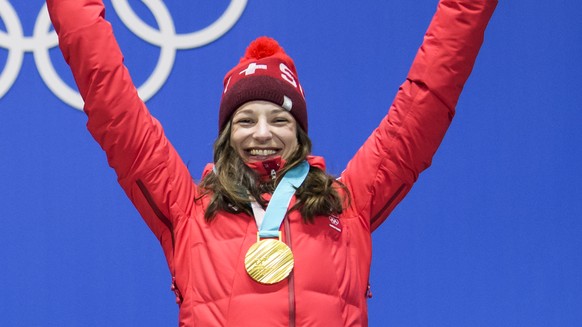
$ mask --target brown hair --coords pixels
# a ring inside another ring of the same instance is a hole
[[[205,220],[212,221],[217,212],[222,210],[232,213],[246,212],[247,214],[252,215],[250,203],[255,199],[264,209],[267,203],[261,196],[265,193],[272,193],[284,174],[304,160],[311,152],[312,144],[307,134],[297,125],[298,150],[287,160],[286,165],[278,174],[276,179],[263,182],[257,173],[246,165],[230,144],[231,123],[229,120],[214,143],[214,157],[215,169],[204,177],[200,184],[205,191],[202,196],[211,196],[210,202],[205,213]],[[296,190],[297,203],[290,210],[299,210],[305,222],[313,222],[315,215],[341,214],[349,201],[349,193],[345,185],[324,171],[316,167],[311,167],[308,175],[302,185]]]

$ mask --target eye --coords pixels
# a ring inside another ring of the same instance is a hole
[[[246,117],[242,117],[237,119],[233,122],[236,124],[245,126],[250,125],[252,125],[254,123],[253,119]]]
[[[275,117],[273,120],[274,123],[280,124],[284,124],[290,121],[288,118],[284,117]]]

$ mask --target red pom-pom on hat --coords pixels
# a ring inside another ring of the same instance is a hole
[[[272,56],[276,54],[281,54],[285,55],[284,49],[279,45],[277,41],[272,38],[264,36],[261,36],[250,43],[246,50],[245,55],[241,58],[240,62],[247,60],[256,59],[260,59]]]

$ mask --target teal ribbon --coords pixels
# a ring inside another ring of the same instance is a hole
[[[307,161],[303,161],[298,165],[287,172],[277,186],[274,192],[265,212],[265,215],[258,234],[259,238],[270,238],[279,237],[279,230],[287,212],[288,207],[293,196],[296,190],[304,181],[309,171],[309,165]]]

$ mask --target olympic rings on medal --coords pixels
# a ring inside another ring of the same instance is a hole
[[[177,50],[190,49],[203,46],[212,42],[219,38],[232,28],[240,18],[247,4],[247,0],[231,0],[227,8],[219,18],[208,26],[198,31],[182,34],[176,34],[173,18],[162,0],[141,0],[152,13],[159,27],[159,31],[146,24],[136,15],[127,0],[111,0],[114,9],[122,21],[136,36],[153,45],[160,47],[160,54],[156,67],[150,76],[138,89],[139,94],[143,101],[147,101],[159,91],[166,81],[173,67]],[[32,52],[38,70],[45,84],[62,101],[77,109],[82,110],[83,102],[79,93],[64,82],[55,70],[49,55],[49,50],[59,45],[56,33],[51,30],[51,23],[45,3],[39,13],[35,25],[32,37],[25,37],[19,18],[8,0],[0,0],[0,17],[6,25],[7,33],[0,31],[0,47],[9,51],[5,67],[0,73],[0,99],[4,96],[13,85],[20,71],[25,53]]]

